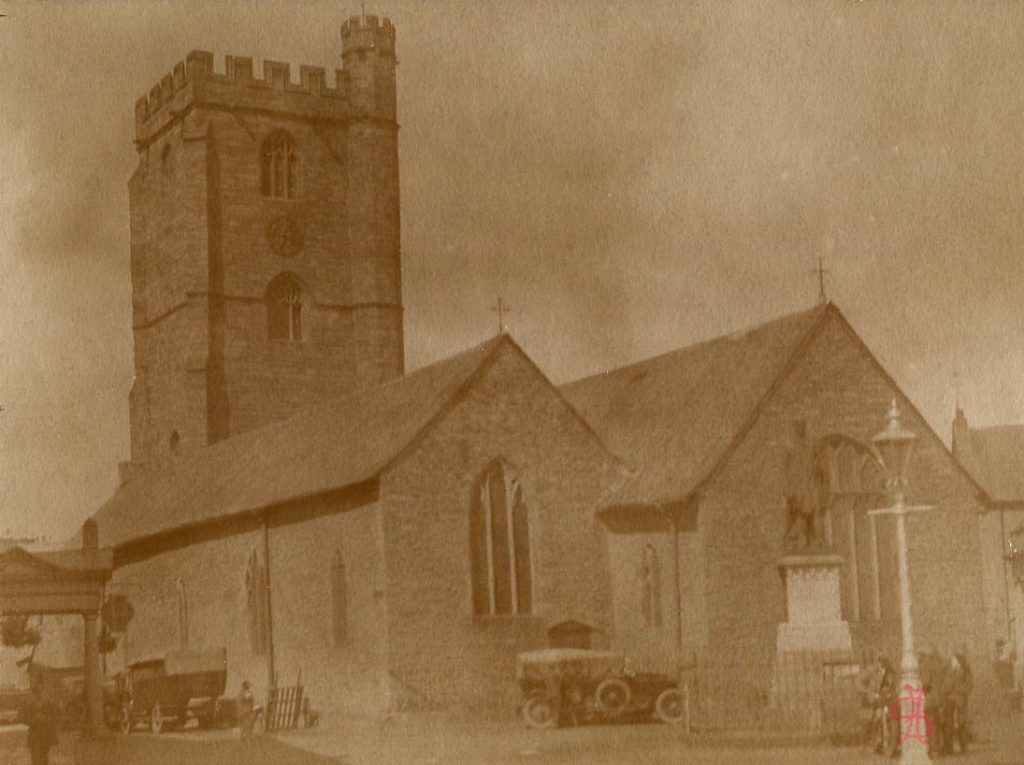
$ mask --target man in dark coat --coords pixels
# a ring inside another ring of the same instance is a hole
[[[966,751],[968,739],[968,699],[973,686],[973,678],[965,650],[962,646],[950,660],[946,673],[946,707],[944,717],[947,723],[947,734],[944,740],[944,753],[952,753],[954,739],[957,741],[961,752]]]
[[[30,750],[32,765],[48,765],[50,749],[57,743],[57,714],[55,706],[43,695],[40,683],[35,683],[32,687],[31,699],[22,711],[21,720],[28,728],[28,746]]]
[[[928,652],[919,655],[919,671],[925,696],[925,713],[930,731],[928,742],[929,754],[939,754],[945,750],[948,737],[947,701],[948,695],[948,660],[936,652]]]

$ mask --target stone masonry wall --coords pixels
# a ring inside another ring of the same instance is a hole
[[[276,667],[280,684],[294,684],[300,675],[312,704],[329,721],[346,712],[372,713],[388,706],[383,670],[385,640],[380,518],[376,503],[352,510],[338,504],[337,513],[270,527],[270,572]],[[140,658],[159,657],[180,646],[178,581],[185,590],[189,646],[195,648],[226,647],[228,659],[227,695],[236,695],[243,679],[250,679],[258,698],[263,698],[267,685],[267,656],[256,654],[250,636],[245,577],[249,556],[254,552],[263,561],[262,532],[257,528],[171,550],[116,569],[107,591],[127,595],[136,612],[125,637],[107,663],[111,673]],[[341,644],[334,643],[331,571],[339,551],[346,567],[348,636]]]
[[[397,709],[444,708],[509,715],[516,701],[515,656],[521,651],[547,647],[546,628],[571,618],[600,628],[594,644],[605,645],[612,627],[605,534],[595,516],[603,494],[621,478],[620,468],[538,371],[511,344],[505,344],[483,376],[409,454],[382,478],[388,599],[389,669]],[[533,614],[524,616],[474,617],[471,592],[469,518],[473,488],[482,471],[499,456],[515,467],[523,485],[528,509],[533,579]]]
[[[170,433],[177,431],[179,450],[191,449],[281,418],[318,401],[401,375],[404,362],[402,323],[397,130],[395,119],[394,28],[372,16],[347,21],[341,32],[345,54],[333,88],[322,69],[301,66],[299,83],[292,83],[288,65],[267,60],[262,78],[254,72],[251,59],[228,56],[223,74],[214,71],[213,55],[196,50],[135,106],[139,165],[130,182],[136,389],[131,398],[133,463],[149,463],[165,454]],[[302,340],[295,342],[268,339],[265,294],[271,279],[287,272],[302,286]],[[283,130],[294,140],[294,191],[289,198],[267,198],[261,191],[261,151],[266,138]]]
[[[908,499],[911,504],[936,504],[939,509],[931,513],[911,516],[907,524],[914,626],[919,648],[931,646],[947,651],[963,642],[984,672],[991,639],[985,627],[976,491],[938,440],[874,364],[868,354],[838,317],[832,315],[799,363],[770,398],[745,439],[705,490],[699,514],[707,539],[709,629],[711,646],[722,652],[769,658],[774,651],[776,624],[785,619],[784,587],[777,570],[786,520],[782,484],[782,467],[793,420],[805,417],[812,439],[836,432],[866,443],[881,429],[893,396],[900,401],[904,424],[921,437],[911,472]],[[894,652],[899,645],[894,593],[883,592],[883,623],[854,625],[855,638],[863,649],[865,639]],[[879,538],[893,534],[892,522],[879,524]],[[888,592],[896,583],[881,585]]]

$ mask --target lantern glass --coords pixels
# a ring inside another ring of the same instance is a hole
[[[873,437],[872,441],[880,453],[890,485],[897,486],[906,484],[910,461],[912,457],[917,440],[917,436],[902,426],[898,404],[894,399],[888,414],[886,428]]]

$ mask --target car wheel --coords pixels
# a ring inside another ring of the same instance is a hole
[[[153,734],[159,734],[167,727],[167,722],[163,716],[159,703],[156,703],[150,711],[150,729]]]
[[[541,696],[535,696],[528,699],[522,707],[522,717],[528,726],[535,729],[547,729],[555,727],[556,721],[556,712],[554,704],[550,698]]]
[[[597,687],[595,691],[595,699],[602,710],[610,712],[617,712],[623,709],[629,702],[631,698],[631,690],[628,684],[620,678],[611,677],[603,680]]]
[[[686,706],[682,691],[678,688],[667,688],[660,693],[655,700],[654,711],[655,717],[662,722],[670,724],[680,724],[686,719]]]

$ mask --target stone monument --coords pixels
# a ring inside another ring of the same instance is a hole
[[[778,564],[785,584],[787,621],[779,624],[777,630],[777,653],[808,652],[851,653],[852,645],[849,625],[842,617],[840,603],[840,572],[844,561],[841,555],[823,552],[784,555]]]

